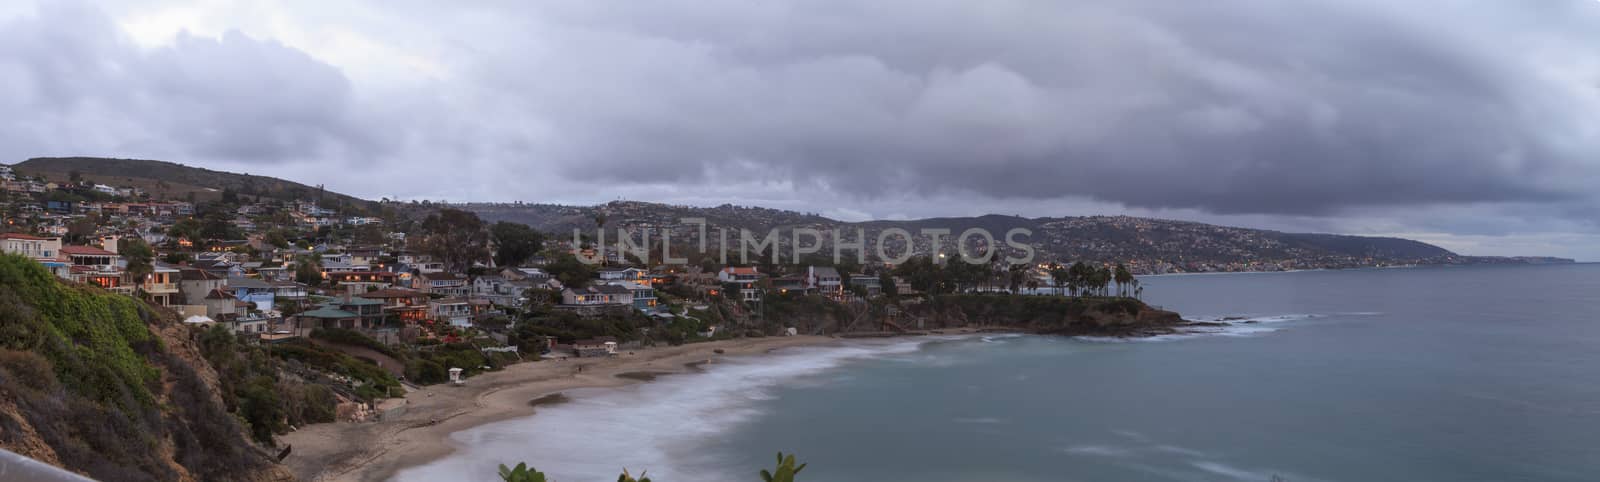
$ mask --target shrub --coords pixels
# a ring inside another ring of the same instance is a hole
[[[55,377],[54,370],[48,359],[36,353],[11,350],[0,350],[0,377],[16,379],[22,385],[37,391],[49,391],[55,388],[57,381]]]
[[[357,331],[339,328],[318,328],[311,332],[310,337],[335,343],[353,346],[368,348],[396,359],[402,359],[401,355],[392,348],[368,336]]]

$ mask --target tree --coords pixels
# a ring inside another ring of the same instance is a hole
[[[793,453],[785,457],[783,453],[779,452],[777,456],[778,465],[774,471],[770,472],[764,469],[760,472],[763,482],[794,482],[796,475],[806,467],[806,464],[800,464],[796,467],[796,459]]]
[[[365,224],[355,228],[353,238],[355,243],[361,245],[378,245],[383,243],[385,239],[385,233],[381,225],[375,224]]]
[[[314,257],[308,256],[304,256],[296,261],[295,270],[295,278],[297,282],[311,286],[319,286],[323,281],[323,275],[320,267]]]
[[[592,266],[579,261],[573,254],[563,253],[545,267],[546,272],[561,282],[564,287],[571,288],[580,288],[586,286],[595,275],[595,271]]]
[[[127,264],[126,271],[136,284],[142,284],[146,277],[153,272],[154,253],[150,246],[142,240],[134,238],[122,240],[118,245],[118,253],[125,259]]]
[[[80,184],[82,180],[82,173],[77,170],[71,170],[68,177],[71,184],[76,185]]]
[[[503,464],[499,465],[499,475],[504,482],[547,482],[545,474],[527,466],[526,463],[520,463],[514,468],[510,468]]]
[[[1028,277],[1028,265],[1024,264],[1010,264],[1007,269],[1007,285],[1011,293],[1016,294]]]
[[[281,249],[289,247],[289,243],[282,229],[273,229],[265,234],[264,241],[273,246]]]
[[[67,224],[67,230],[65,240],[68,244],[79,244],[87,242],[89,238],[96,234],[99,224],[99,216],[95,214],[89,215],[72,221]]]
[[[882,292],[882,294],[890,299],[898,299],[898,288],[893,277],[887,272],[882,272],[879,276],[879,280]]]
[[[191,217],[178,220],[168,229],[168,236],[177,239],[186,239],[191,241],[196,241],[200,239],[201,226],[200,222]]]
[[[1115,268],[1114,280],[1118,286],[1118,296],[1127,296],[1127,291],[1134,281],[1134,277],[1124,264],[1118,263]]]
[[[497,266],[508,267],[517,266],[541,250],[543,242],[543,235],[524,224],[501,221],[494,224],[490,229],[490,236],[496,247],[494,259]]]
[[[200,222],[199,237],[210,240],[234,240],[243,238],[226,211],[214,210],[206,214]]]
[[[1065,296],[1067,287],[1072,287],[1073,294],[1076,295],[1076,285],[1071,274],[1073,272],[1057,264],[1051,264],[1049,271],[1049,275],[1060,293]]]
[[[447,268],[455,272],[463,272],[475,262],[487,258],[488,250],[487,246],[488,234],[484,228],[484,223],[473,213],[461,210],[445,208],[425,218],[421,227],[424,237],[421,243],[423,250],[445,264]]]

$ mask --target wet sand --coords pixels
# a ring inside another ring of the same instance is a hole
[[[404,412],[377,422],[315,424],[280,437],[279,444],[292,444],[293,452],[284,462],[300,481],[385,481],[404,468],[424,464],[450,454],[455,448],[449,438],[451,433],[494,422],[533,414],[539,406],[565,402],[568,398],[560,392],[580,388],[617,386],[651,381],[663,375],[694,372],[722,357],[760,355],[780,348],[838,343],[836,338],[816,336],[795,336],[739,339],[620,352],[616,357],[552,360],[513,365],[502,371],[475,376],[461,386],[441,384],[410,392],[403,400],[389,400],[385,406],[404,405]]]

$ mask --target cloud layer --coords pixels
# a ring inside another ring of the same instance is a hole
[[[1035,215],[1114,211],[1348,231],[1485,235],[1514,220],[1522,233],[1594,234],[1600,166],[1600,5],[1593,1],[1481,2],[1466,0],[1228,0],[959,1],[955,0],[797,1],[667,0],[652,2],[492,2],[448,7],[419,1],[326,5],[310,2],[163,3],[62,6],[52,2],[0,21],[0,109],[0,157],[68,154],[151,157],[307,179],[368,196],[592,202],[621,198],[733,203],[754,196],[764,205],[873,216],[965,214],[963,206]],[[326,166],[367,169],[358,180],[321,179]]]

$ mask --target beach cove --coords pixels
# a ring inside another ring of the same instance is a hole
[[[293,446],[291,455],[283,461],[301,481],[380,481],[389,479],[399,470],[443,457],[455,450],[448,436],[452,433],[485,424],[532,415],[536,410],[533,401],[560,392],[583,388],[615,387],[643,382],[654,374],[690,373],[696,363],[715,363],[719,358],[759,355],[785,348],[839,343],[840,339],[818,336],[748,338],[625,351],[611,358],[547,360],[512,365],[503,370],[474,377],[461,386],[435,385],[407,393],[401,415],[375,422],[314,424],[282,436],[279,443]]]

